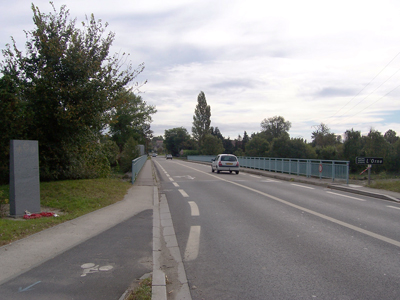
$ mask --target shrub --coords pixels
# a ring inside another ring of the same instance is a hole
[[[139,156],[138,145],[137,141],[132,138],[134,137],[130,137],[124,146],[120,159],[120,167],[122,172],[127,172],[131,171],[132,165],[132,160],[133,160]]]

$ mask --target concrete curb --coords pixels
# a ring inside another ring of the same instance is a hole
[[[161,250],[161,234],[160,236],[161,228],[160,203],[158,195],[158,188],[154,185],[153,197],[154,201],[153,216],[153,269],[152,292],[152,300],[167,300],[166,284],[165,275],[161,268],[160,264]]]

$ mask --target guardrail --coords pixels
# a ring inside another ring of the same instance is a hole
[[[282,158],[252,157],[238,157],[240,167],[263,170],[271,172],[275,172],[300,175],[308,177],[331,178],[333,182],[336,179],[344,179],[348,185],[349,177],[349,161],[329,160],[300,159]],[[204,162],[210,162],[216,156],[188,156],[188,160]]]
[[[133,185],[135,181],[137,176],[147,160],[148,156],[147,155],[143,155],[133,160],[132,161],[132,183]]]

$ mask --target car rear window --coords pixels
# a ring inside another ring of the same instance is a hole
[[[222,156],[221,159],[221,161],[235,161],[237,160],[236,157],[232,156]]]

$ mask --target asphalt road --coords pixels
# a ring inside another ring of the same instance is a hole
[[[159,157],[154,160],[161,183],[161,193],[166,195],[193,299],[400,299],[400,204],[304,184],[275,180],[247,174],[212,173],[209,166],[174,160]]]

